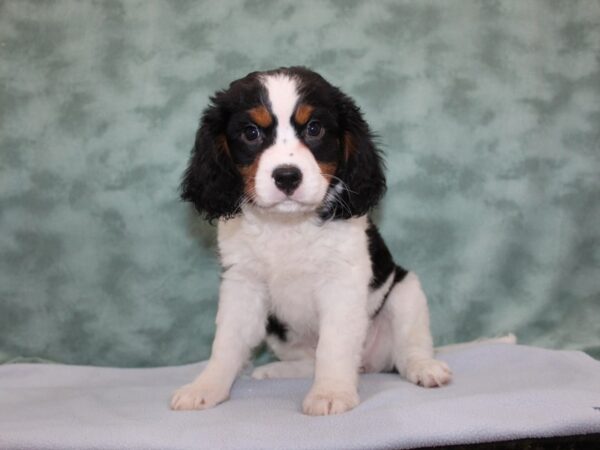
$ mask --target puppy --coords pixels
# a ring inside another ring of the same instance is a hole
[[[200,214],[210,221],[218,220],[218,246],[223,270],[212,355],[204,371],[192,382],[176,391],[171,402],[172,410],[208,409],[227,399],[234,380],[251,355],[251,351],[265,339],[280,361],[258,367],[253,373],[253,378],[315,377],[301,408],[308,415],[326,415],[346,412],[359,404],[358,381],[359,373],[396,371],[410,382],[426,387],[442,386],[451,380],[451,371],[445,363],[434,359],[427,302],[416,275],[395,264],[389,251],[368,214],[381,198],[386,188],[382,160],[370,130],[355,102],[315,72],[299,66],[249,74],[231,83],[228,89],[216,93],[202,117],[189,163],[182,182],[182,198],[193,203]]]

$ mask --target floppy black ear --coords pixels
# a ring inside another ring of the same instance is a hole
[[[181,186],[181,199],[192,202],[199,213],[206,219],[210,221],[220,218],[230,218],[239,212],[241,199],[243,194],[243,180],[231,157],[225,134],[226,118],[217,106],[211,106],[203,114],[187,169],[184,174]]]
[[[386,190],[386,182],[384,172],[384,165],[380,152],[374,142],[374,137],[360,111],[353,100],[340,92],[340,96],[337,103],[339,115],[341,155],[339,167],[337,176],[345,183],[345,189],[339,189],[338,194],[340,201],[339,207],[334,207],[333,217],[344,218],[364,215],[377,205]]]

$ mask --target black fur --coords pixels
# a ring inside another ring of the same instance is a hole
[[[369,220],[369,224],[366,232],[368,239],[368,247],[372,270],[372,276],[369,287],[373,290],[375,290],[382,286],[396,267],[392,256],[380,234],[376,226]]]
[[[192,202],[199,213],[206,219],[210,221],[222,217],[231,217],[239,211],[239,205],[243,190],[243,181],[230,156],[226,141],[223,135],[222,125],[224,120],[222,111],[216,106],[211,106],[205,112],[202,118],[200,127],[197,132],[194,146],[190,160],[181,185],[181,196],[183,200]]]
[[[288,330],[287,326],[283,323],[274,315],[270,314],[267,319],[266,330],[267,334],[273,335],[285,343],[287,340],[287,336]]]
[[[392,256],[377,228],[369,218],[369,224],[366,230],[368,241],[368,247],[372,271],[372,276],[369,287],[373,291],[380,288],[394,271],[394,278],[390,286],[384,296],[380,304],[371,317],[375,317],[381,310],[385,304],[388,296],[392,289],[396,284],[404,279],[408,272],[407,270],[400,266],[395,264]]]
[[[386,182],[384,174],[384,164],[379,151],[375,145],[373,136],[359,109],[351,99],[340,92],[338,105],[340,121],[340,128],[349,137],[351,144],[351,149],[348,153],[348,159],[342,162],[338,171],[338,176],[344,183],[347,188],[341,196],[342,200],[349,208],[336,208],[335,218],[345,218],[364,215],[377,205],[386,190]],[[344,138],[341,143],[344,145]]]
[[[391,291],[397,283],[403,280],[408,273],[408,271],[402,267],[396,264],[395,268],[395,272],[394,279],[392,283],[382,299],[380,304],[373,314],[371,316],[372,319],[376,317],[383,308],[386,302]]]

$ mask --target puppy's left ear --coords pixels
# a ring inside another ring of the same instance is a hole
[[[196,137],[188,167],[184,174],[181,186],[181,199],[192,202],[199,213],[210,222],[220,218],[229,218],[239,213],[240,203],[243,193],[243,182],[240,174],[235,166],[231,156],[225,135],[225,116],[218,105],[211,105],[204,113]],[[213,102],[218,103],[218,97],[214,97]]]
[[[377,205],[386,190],[386,182],[384,172],[384,164],[380,152],[374,142],[374,137],[360,111],[352,99],[340,92],[338,103],[339,121],[341,133],[341,145],[342,153],[338,176],[345,184],[345,189],[340,193],[342,208],[336,208],[335,216],[345,218],[364,215]]]

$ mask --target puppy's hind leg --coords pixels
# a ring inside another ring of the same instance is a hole
[[[392,322],[392,358],[399,373],[408,380],[424,387],[435,387],[444,385],[450,382],[452,374],[450,369],[446,363],[435,359],[430,328],[427,300],[417,276],[410,271],[402,281],[398,282],[392,289],[385,305],[386,313],[390,315]]]
[[[263,365],[254,369],[251,376],[256,379],[285,378],[311,378],[314,374],[314,360],[306,359],[307,360],[287,361],[279,361]]]

